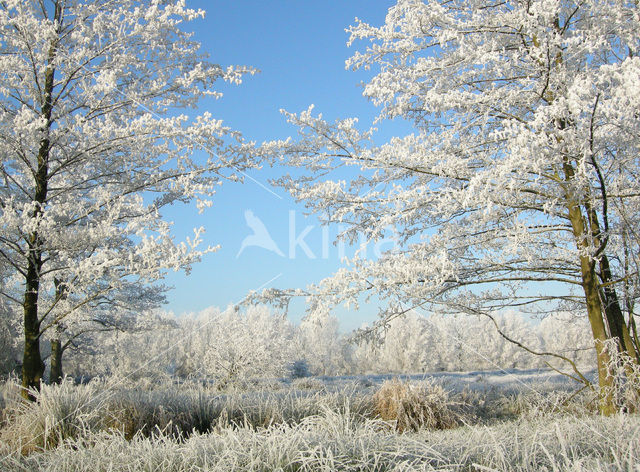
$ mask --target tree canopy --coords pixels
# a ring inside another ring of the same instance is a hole
[[[193,238],[177,243],[171,235],[171,224],[162,219],[161,209],[167,205],[196,199],[200,209],[205,208],[218,185],[225,179],[239,180],[242,169],[253,164],[235,148],[240,136],[206,112],[191,117],[179,110],[192,107],[203,98],[221,96],[212,88],[218,80],[239,83],[243,74],[254,71],[244,67],[223,67],[211,61],[183,28],[185,24],[203,16],[204,12],[187,8],[184,1],[82,0],[6,0],[0,6],[0,259],[13,275],[3,280],[1,296],[11,305],[24,313],[25,351],[23,366],[23,386],[36,387],[45,369],[38,349],[41,338],[54,331],[76,333],[81,323],[98,323],[103,326],[122,316],[155,306],[163,300],[164,286],[156,283],[167,270],[188,269],[207,249],[199,249],[203,229],[196,229]]]
[[[391,226],[400,236],[400,246],[376,259],[353,259],[348,266],[305,292],[268,291],[267,298],[304,293],[316,300],[313,306],[324,310],[327,303],[355,302],[364,293],[376,294],[392,304],[382,322],[415,305],[434,310],[490,315],[509,306],[540,313],[569,309],[588,317],[597,349],[603,412],[612,412],[610,358],[605,341],[616,338],[619,350],[637,361],[639,346],[634,317],[638,291],[640,175],[640,10],[634,1],[432,1],[400,0],[389,11],[384,25],[377,27],[359,21],[350,28],[350,44],[369,43],[347,61],[348,68],[374,70],[363,92],[380,110],[379,120],[402,118],[414,125],[412,133],[375,146],[375,129],[363,131],[354,118],[329,123],[310,109],[299,114],[287,113],[288,120],[299,128],[299,138],[265,143],[261,151],[275,159],[308,170],[302,177],[284,177],[277,182],[326,221],[348,225],[341,237],[380,239]]]

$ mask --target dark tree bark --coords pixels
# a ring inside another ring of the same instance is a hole
[[[638,357],[636,350],[637,346],[635,346],[625,319],[617,293],[613,285],[613,279],[607,255],[602,255],[600,262],[600,277],[603,285],[602,296],[606,315],[611,337],[616,339],[617,337],[620,351],[626,354],[637,363]]]
[[[62,360],[63,354],[63,348],[60,338],[51,340],[50,376],[49,381],[52,384],[60,384],[62,380],[63,376]]]
[[[41,265],[33,257],[29,260],[24,301],[24,332],[25,338],[22,371],[22,396],[29,400],[34,400],[34,398],[28,389],[39,389],[42,376],[44,372],[45,366],[40,353],[40,324],[38,318],[38,304],[39,280],[37,266]]]
[[[24,311],[24,325],[25,339],[22,372],[22,396],[27,399],[34,400],[33,396],[27,389],[38,389],[44,372],[44,363],[41,356],[40,347],[41,324],[39,318],[38,307],[41,272],[43,264],[41,236],[36,228],[29,236],[29,254],[26,275],[25,291],[23,307]],[[48,64],[45,74],[41,107],[41,114],[45,121],[43,129],[43,135],[37,155],[37,169],[34,176],[35,187],[34,198],[35,207],[30,217],[36,221],[42,216],[47,200],[49,174],[49,160],[51,145],[49,134],[52,124],[52,100],[55,71],[53,64],[56,54],[56,45],[54,40],[50,47],[48,55]],[[56,1],[54,20],[59,21],[61,13],[60,5]]]

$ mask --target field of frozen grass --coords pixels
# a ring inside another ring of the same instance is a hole
[[[376,387],[388,380],[399,379],[411,382],[419,382],[427,380],[434,381],[447,387],[447,389],[458,393],[464,390],[481,391],[498,390],[504,393],[530,393],[550,391],[571,391],[577,386],[568,377],[556,372],[545,369],[504,369],[492,371],[485,370],[464,372],[436,372],[424,374],[398,374],[357,376],[319,377],[310,378],[311,382],[316,381],[321,383],[323,388],[331,390],[340,389],[346,386],[357,385],[364,387]],[[596,381],[596,370],[587,371],[586,377],[592,381]],[[304,382],[304,378],[297,382]]]
[[[640,471],[640,416],[623,414],[605,419],[596,415],[593,395],[587,391],[574,395],[576,389],[566,378],[546,371],[442,373],[425,376],[407,376],[392,379],[386,376],[315,378],[245,382],[221,393],[208,384],[123,385],[116,380],[93,381],[85,385],[44,386],[37,404],[26,405],[18,400],[17,385],[9,381],[3,387],[0,441],[0,470],[15,471],[47,470],[54,471],[88,470],[217,471],[448,470],[482,471],[505,470]]]

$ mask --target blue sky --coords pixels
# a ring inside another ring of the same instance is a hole
[[[370,123],[377,111],[362,95],[361,82],[367,79],[366,73],[345,70],[344,62],[356,49],[345,46],[349,35],[344,31],[357,17],[375,25],[383,24],[387,10],[394,2],[390,0],[263,0],[190,0],[188,6],[207,10],[207,18],[187,24],[213,61],[225,65],[247,65],[259,69],[260,73],[246,79],[241,86],[222,86],[223,98],[201,103],[200,111],[207,110],[249,139],[259,141],[285,138],[295,132],[278,112],[282,108],[295,112],[306,109],[312,103],[328,119],[358,116],[364,125]],[[334,240],[337,228],[321,229],[314,218],[305,218],[304,209],[280,189],[272,188],[267,181],[284,173],[285,169],[274,168],[251,172],[243,185],[224,184],[211,207],[200,216],[192,206],[175,206],[168,209],[164,216],[175,223],[175,234],[179,238],[192,234],[192,227],[203,225],[206,229],[205,244],[223,246],[217,253],[208,255],[188,275],[171,273],[165,281],[176,288],[168,293],[167,309],[177,313],[199,311],[212,305],[223,307],[241,300],[248,291],[264,286],[283,288],[304,287],[333,273],[340,265],[341,249],[325,243]],[[260,220],[282,254],[249,245],[238,255],[243,240],[254,232],[247,224],[246,216]],[[375,318],[378,309],[370,304],[357,312],[337,310],[343,330],[352,329]],[[301,302],[292,306],[291,317],[298,321],[305,307]],[[302,244],[292,244],[297,237]]]

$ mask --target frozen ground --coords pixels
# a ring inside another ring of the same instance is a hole
[[[354,384],[369,387],[380,385],[385,381],[395,378],[412,382],[418,382],[428,380],[434,380],[443,385],[449,390],[459,392],[466,389],[478,391],[498,390],[505,393],[515,393],[542,392],[552,390],[570,390],[576,388],[578,384],[566,376],[549,369],[504,369],[506,370],[457,372],[440,372],[408,375],[396,374],[357,376],[325,377],[312,377],[323,383],[327,389],[333,390],[342,388],[346,385]],[[594,370],[589,370],[584,374],[589,380],[594,381],[598,372]]]
[[[388,381],[392,376],[306,378],[286,381],[258,381],[244,383],[243,388],[221,392],[200,384],[124,387],[115,379],[43,388],[38,405],[21,406],[15,402],[15,386],[4,385],[4,422],[0,437],[0,470],[13,471],[251,471],[407,471],[412,470],[473,471],[615,471],[640,472],[640,416],[627,414],[606,418],[595,415],[593,397],[586,393],[571,397],[575,389],[568,378],[545,370],[451,373],[403,376],[400,381]],[[402,421],[413,427],[397,430]]]

